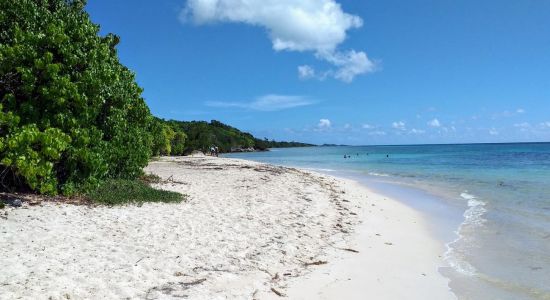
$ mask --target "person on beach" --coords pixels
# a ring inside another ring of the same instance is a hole
[[[216,145],[214,148],[215,152],[215,156],[218,157],[219,153],[219,149]]]

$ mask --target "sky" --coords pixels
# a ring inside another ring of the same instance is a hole
[[[358,145],[550,141],[550,0],[412,0],[408,1],[376,0],[91,0],[86,8],[94,22],[101,25],[101,34],[114,33],[122,38],[117,47],[121,62],[135,72],[138,83],[144,90],[143,96],[154,115],[165,119],[186,120],[218,120],[263,138],[319,143]]]

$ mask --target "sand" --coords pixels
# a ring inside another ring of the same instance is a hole
[[[145,172],[159,175],[164,180],[157,187],[188,194],[188,201],[177,204],[145,204],[141,206],[93,207],[50,203],[6,209],[7,214],[0,218],[0,299],[189,299],[277,299],[282,296],[292,299],[453,299],[445,279],[436,271],[441,262],[442,245],[431,237],[420,214],[398,202],[381,196],[354,182],[301,170],[273,166],[241,160],[195,156],[191,157],[163,158],[150,163]]]

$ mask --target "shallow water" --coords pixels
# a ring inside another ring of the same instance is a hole
[[[226,156],[311,169],[335,175],[353,177],[388,195],[404,201],[427,215],[434,226],[434,234],[446,243],[445,264],[440,270],[442,274],[450,279],[450,287],[459,299],[550,299],[550,143],[526,143],[518,144],[417,145],[411,146],[312,147],[306,148],[275,149],[269,152],[230,154]]]

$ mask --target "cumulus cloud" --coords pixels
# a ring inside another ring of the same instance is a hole
[[[521,114],[525,113],[525,110],[522,108],[518,108],[516,111],[516,113]]]
[[[363,124],[362,127],[364,129],[373,129],[376,127],[370,124]]]
[[[320,129],[327,129],[331,128],[332,125],[330,120],[328,119],[320,119],[318,125],[316,126]]]
[[[499,133],[495,128],[491,128],[490,130],[489,128],[489,134],[494,136],[499,134]]]
[[[392,127],[395,129],[402,130],[406,130],[406,126],[405,122],[401,121],[397,121],[392,123]]]
[[[545,128],[550,128],[550,121],[545,121],[547,122],[542,122],[540,123],[540,127]]]
[[[204,104],[211,107],[228,108],[232,107],[235,108],[239,108],[260,111],[276,111],[298,107],[304,106],[311,105],[315,103],[315,101],[303,96],[281,95],[274,94],[270,94],[259,97],[253,101],[249,102],[234,102],[212,101],[208,101]]]
[[[440,127],[441,125],[438,119],[437,118],[433,118],[435,119],[429,121],[427,124],[432,127]]]
[[[181,20],[185,22],[190,21],[199,25],[220,22],[237,22],[266,28],[275,51],[313,51],[317,58],[334,65],[336,69],[318,73],[311,66],[302,66],[297,69],[301,79],[331,77],[350,83],[357,75],[375,71],[375,65],[367,56],[365,52],[352,50],[341,52],[336,48],[346,39],[348,30],[361,27],[363,23],[362,18],[344,12],[339,4],[334,0],[304,0],[300,1],[292,0],[188,0],[186,5],[181,14]]]

